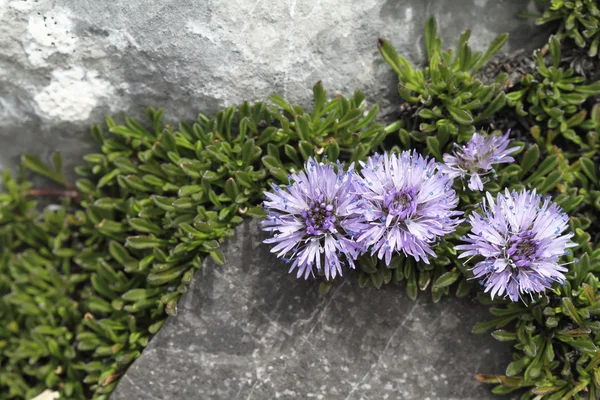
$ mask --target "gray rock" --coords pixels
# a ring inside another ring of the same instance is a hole
[[[198,111],[210,114],[223,107],[243,101],[264,100],[273,91],[300,105],[310,106],[311,88],[320,79],[332,93],[351,94],[356,87],[366,92],[368,101],[381,103],[384,118],[397,108],[396,77],[377,53],[376,38],[388,38],[413,64],[423,61],[423,25],[429,16],[436,16],[448,45],[455,45],[461,30],[472,28],[472,45],[481,51],[500,32],[509,32],[511,37],[505,51],[539,46],[547,35],[534,26],[533,21],[519,18],[518,14],[526,5],[523,0],[456,0],[450,1],[418,0],[370,0],[343,2],[281,0],[210,0],[116,1],[102,0],[0,0],[0,142],[0,167],[13,167],[23,152],[33,152],[48,161],[53,151],[62,151],[68,171],[81,162],[81,156],[95,148],[87,132],[90,124],[101,122],[106,114],[125,112],[141,118],[146,106],[167,107],[169,120],[194,119]]]
[[[112,400],[161,399],[371,399],[493,399],[490,389],[474,380],[475,373],[502,373],[510,361],[510,344],[495,341],[490,335],[475,335],[470,332],[476,322],[490,318],[488,310],[472,301],[448,297],[433,305],[428,294],[421,293],[415,303],[406,297],[404,287],[390,286],[380,290],[358,287],[356,275],[349,274],[324,297],[319,296],[317,282],[298,280],[287,274],[285,265],[271,254],[267,246],[259,242],[264,238],[255,222],[245,222],[224,246],[225,266],[217,267],[210,262],[195,276],[191,287],[179,303],[179,316],[169,319],[137,361],[129,368],[112,396]]]

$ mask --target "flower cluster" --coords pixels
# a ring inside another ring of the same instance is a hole
[[[462,211],[457,209],[459,200],[453,185],[454,178],[470,176],[469,189],[481,192],[487,174],[494,171],[492,165],[515,161],[510,155],[519,148],[509,146],[508,132],[505,136],[487,136],[475,133],[468,143],[450,155],[444,154],[445,165],[411,151],[405,151],[400,154],[377,154],[360,163],[361,169],[354,173],[354,163],[344,172],[343,165],[324,164],[310,158],[304,172],[290,176],[290,183],[285,190],[273,184],[274,192],[266,193],[265,209],[269,212],[261,227],[273,235],[264,242],[276,245],[270,250],[291,264],[290,271],[297,269],[297,278],[323,274],[328,280],[342,274],[342,265],[354,268],[357,257],[363,254],[375,255],[389,266],[393,255],[400,253],[427,264],[437,256],[432,247],[440,238],[453,233],[461,222]],[[571,234],[563,234],[568,225],[568,218],[555,203],[527,190],[511,193],[507,191],[495,199],[488,191],[482,204],[482,214],[475,212],[467,218],[472,230],[455,249],[463,251],[458,258],[477,258],[472,273],[492,296],[507,296],[515,302],[525,295],[540,292],[565,279],[566,264],[559,264],[559,259],[574,243],[570,241]]]
[[[506,190],[504,194],[500,193],[495,200],[488,192],[483,205],[483,214],[474,213],[470,216],[471,232],[463,239],[467,244],[456,246],[457,250],[465,250],[458,258],[479,256],[484,259],[475,264],[472,270],[475,279],[479,279],[485,287],[485,292],[490,292],[491,297],[507,295],[512,301],[516,301],[523,295],[541,292],[549,288],[554,281],[562,282],[565,278],[564,273],[569,269],[558,263],[559,259],[569,248],[577,245],[570,240],[572,233],[563,234],[568,225],[568,216],[561,212],[560,208],[547,197],[543,199],[533,191],[510,192]]]
[[[444,163],[440,168],[452,178],[458,178],[465,179],[468,175],[469,179],[468,186],[470,190],[479,191],[483,191],[483,184],[488,180],[487,175],[495,171],[492,165],[496,164],[514,162],[514,158],[508,156],[516,151],[518,147],[508,148],[510,130],[503,136],[485,135],[474,133],[470,141],[465,145],[461,147],[455,144],[457,148],[452,155],[445,153],[443,157]]]
[[[402,252],[429,263],[428,256],[436,257],[430,245],[439,237],[452,232],[461,221],[456,217],[462,213],[455,210],[458,200],[450,178],[438,170],[435,162],[412,152],[405,152],[400,155],[391,154],[375,155],[362,164],[361,174],[354,173],[352,165],[345,173],[339,164],[336,173],[333,165],[320,163],[312,159],[307,163],[305,171],[291,177],[293,184],[288,185],[287,190],[274,186],[274,193],[266,192],[265,208],[268,212],[267,219],[262,222],[263,229],[274,234],[264,243],[277,243],[272,251],[292,264],[290,270],[298,269],[297,276],[314,276],[314,269],[325,274],[326,279],[334,278],[341,273],[342,260],[354,269],[354,260],[360,255],[370,250],[389,265],[393,253]]]

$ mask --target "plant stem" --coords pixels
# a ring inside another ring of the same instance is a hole
[[[79,199],[79,193],[75,190],[53,189],[33,188],[28,190],[26,194],[27,196],[44,197],[66,197],[71,198],[77,200]]]

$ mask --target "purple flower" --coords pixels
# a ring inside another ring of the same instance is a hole
[[[265,192],[267,199],[263,204],[269,215],[261,224],[264,230],[270,232],[274,237],[264,240],[265,243],[276,244],[270,251],[291,264],[290,272],[297,268],[297,277],[307,278],[314,275],[315,270],[324,272],[326,279],[334,279],[338,274],[342,276],[342,266],[346,261],[350,268],[354,268],[354,261],[360,252],[360,246],[355,239],[362,228],[361,217],[357,204],[357,196],[354,185],[353,165],[344,173],[342,164],[338,164],[336,173],[334,165],[319,163],[312,158],[306,163],[305,171],[290,176],[290,183],[285,190],[273,184],[274,193]]]
[[[444,154],[443,158],[445,165],[441,168],[443,172],[448,174],[451,178],[455,178],[459,177],[463,180],[466,176],[470,176],[468,185],[469,189],[482,191],[484,182],[487,182],[486,175],[495,172],[492,166],[494,164],[514,162],[514,159],[508,155],[518,150],[518,147],[507,148],[510,142],[508,138],[510,130],[503,136],[490,136],[474,133],[470,141],[465,145],[461,147],[455,144],[459,148],[453,152],[453,155],[448,154]]]
[[[458,201],[456,194],[452,187],[452,179],[438,170],[435,161],[424,158],[416,152],[405,151],[399,155],[393,154],[375,155],[362,164],[362,177],[357,177],[357,183],[360,187],[362,198],[360,202],[365,219],[368,225],[359,238],[365,252],[371,246],[371,255],[375,254],[389,265],[393,252],[399,252],[413,256],[417,261],[422,260],[429,264],[428,256],[437,257],[430,246],[440,237],[453,232],[460,221],[456,216],[461,215],[461,211],[455,211]]]
[[[558,264],[560,256],[565,255],[567,248],[577,246],[570,240],[572,233],[562,234],[567,228],[569,217],[548,197],[542,200],[541,195],[525,190],[519,193],[506,190],[505,194],[499,193],[495,201],[490,192],[486,193],[487,200],[483,205],[483,215],[474,212],[470,217],[471,231],[463,240],[468,244],[456,246],[456,250],[465,250],[458,258],[483,257],[472,269],[475,279],[485,286],[485,292],[490,292],[492,299],[496,296],[508,295],[512,301],[518,301],[523,294],[542,292],[551,286],[554,281],[561,282],[565,279],[564,273],[568,270],[563,264]]]

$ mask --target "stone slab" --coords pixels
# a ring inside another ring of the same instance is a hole
[[[287,273],[285,265],[271,254],[268,246],[260,243],[263,236],[256,222],[247,222],[237,228],[236,233],[223,247],[226,265],[218,267],[209,262],[195,276],[191,287],[179,303],[178,315],[168,320],[140,357],[127,371],[113,396],[112,400],[163,399],[426,399],[499,399],[490,393],[490,387],[478,383],[473,377],[477,372],[502,373],[510,361],[510,344],[498,342],[489,335],[475,335],[470,332],[476,322],[490,318],[488,311],[473,301],[447,297],[435,305],[426,293],[421,293],[416,301],[408,300],[403,287],[391,285],[380,290],[358,287],[356,275],[347,275],[325,297],[318,295],[318,284],[312,281],[297,280]]]
[[[199,111],[209,115],[224,107],[244,101],[265,100],[270,93],[277,93],[294,103],[310,107],[311,87],[321,79],[332,96],[337,92],[349,95],[356,89],[365,91],[369,103],[379,102],[384,122],[391,122],[399,104],[397,79],[378,54],[376,46],[378,37],[386,38],[414,64],[424,60],[423,30],[426,19],[434,15],[447,45],[454,46],[462,30],[472,29],[471,43],[475,49],[484,50],[498,33],[509,32],[510,38],[505,50],[532,49],[547,40],[546,30],[535,26],[533,20],[520,18],[519,13],[531,2],[520,0],[352,0],[345,1],[300,0],[135,0],[123,1],[101,0],[0,0],[0,168],[15,166],[22,152],[31,152],[49,161],[53,152],[62,151],[67,171],[81,163],[81,156],[96,150],[88,133],[90,124],[102,122],[107,114],[128,113],[141,119],[147,106],[165,107],[169,121],[194,120]]]

